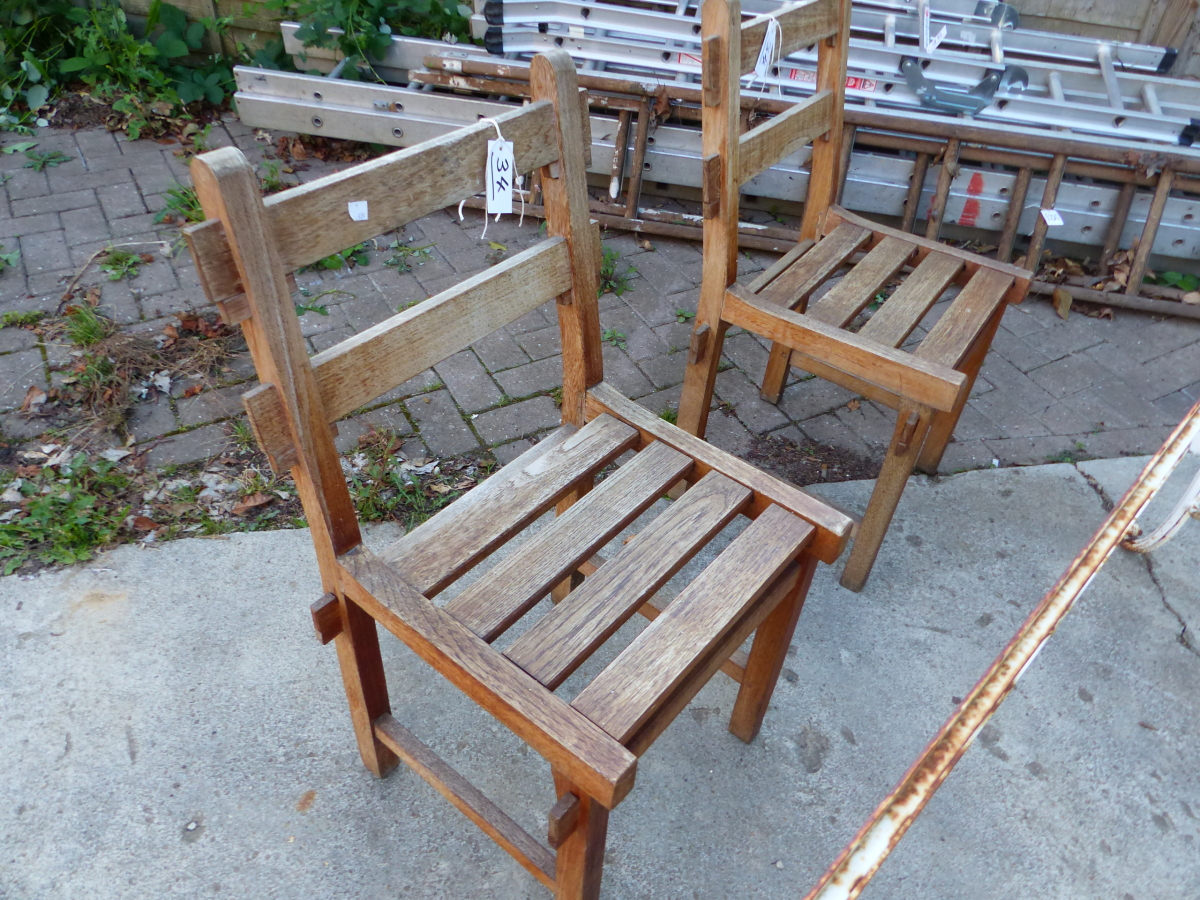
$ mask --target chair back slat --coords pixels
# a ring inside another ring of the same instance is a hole
[[[797,4],[783,6],[773,12],[756,17],[743,23],[741,27],[741,38],[740,75],[746,75],[753,71],[766,35],[769,19],[778,19],[780,31],[779,49],[773,57],[778,60],[800,49],[812,46],[822,39],[838,33],[841,26],[840,0],[802,0]]]
[[[737,182],[743,185],[762,172],[829,131],[833,112],[833,91],[823,90],[739,137]]]
[[[491,121],[479,123],[268,197],[264,202],[285,271],[291,272],[483,191],[488,140],[497,137]],[[553,104],[544,100],[495,117],[505,139],[513,142],[516,172],[527,172],[559,160]],[[217,302],[243,292],[221,223],[212,219],[186,229],[202,285],[210,299]],[[349,203],[368,200],[368,219],[359,222],[350,217]]]

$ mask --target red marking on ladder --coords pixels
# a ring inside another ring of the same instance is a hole
[[[967,193],[972,196],[965,201],[963,210],[958,221],[959,225],[970,227],[975,225],[981,210],[980,201],[975,197],[983,192],[984,182],[982,173],[974,172],[967,187]]]

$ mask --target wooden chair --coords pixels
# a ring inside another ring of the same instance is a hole
[[[703,76],[702,80],[704,263],[701,292],[678,419],[680,427],[703,437],[726,328],[736,325],[774,340],[762,388],[763,399],[777,403],[791,364],[899,411],[893,439],[843,573],[842,584],[855,591],[863,588],[912,468],[935,472],[1000,321],[1005,304],[1023,301],[1031,276],[1029,272],[870,222],[833,205],[843,176],[843,110],[850,0],[814,0],[742,22],[739,0],[704,0],[702,11]],[[812,142],[810,175],[799,244],[748,285],[735,285],[739,186]],[[745,134],[739,134],[740,78],[753,70],[771,18],[779,21],[778,57],[817,43],[819,71],[814,95]],[[964,288],[913,351],[898,350],[952,282]],[[913,271],[857,333],[847,329],[892,279],[910,265]],[[807,299],[861,251],[867,254],[810,307]]]
[[[608,814],[632,788],[638,758],[719,668],[741,683],[729,730],[749,742],[762,721],[818,559],[833,562],[849,538],[851,519],[642,409],[603,381],[597,294],[600,237],[588,214],[584,149],[591,144],[573,64],[564,51],[554,51],[532,63],[533,103],[496,118],[505,138],[514,142],[517,171],[540,169],[548,218],[547,240],[309,359],[293,307],[287,273],[482,191],[487,142],[496,130],[486,121],[262,200],[252,167],[238,149],[226,148],[199,156],[191,170],[207,219],[187,234],[206,292],[244,329],[261,383],[244,398],[257,439],[278,471],[292,470],[311,529],[326,595],[313,607],[314,622],[323,641],[335,640],[360,754],[370,771],[384,777],[402,758],[560,898],[598,897]],[[362,546],[358,523],[332,438],[331,423],[484,336],[556,297],[563,348],[563,425],[530,450],[377,556]],[[547,850],[399,723],[391,714],[376,621],[549,761],[559,799],[549,813]],[[554,691],[637,610],[654,620],[572,700]],[[739,513],[753,520],[668,606],[653,598],[668,580]],[[556,505],[559,517],[443,606],[433,598]],[[693,486],[607,562],[595,554],[681,479]],[[548,594],[558,601],[502,653],[491,644]],[[596,473],[630,450],[639,452],[595,486]],[[367,200],[367,220],[351,220],[347,204]],[[748,656],[737,649],[754,633]]]

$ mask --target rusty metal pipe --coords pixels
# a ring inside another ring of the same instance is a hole
[[[1014,637],[896,786],[804,900],[851,900],[856,899],[1015,684],[1098,571],[1128,533],[1138,515],[1162,485],[1194,441],[1200,440],[1200,403],[1196,404],[1157,452],[1096,533],[1022,625]]]

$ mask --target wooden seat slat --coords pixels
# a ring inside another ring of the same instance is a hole
[[[637,760],[604,732],[517,667],[406,582],[397,571],[362,545],[338,557],[340,589],[469,697],[513,731],[604,806],[613,807],[632,789]]]
[[[787,270],[779,275],[774,281],[760,292],[761,296],[774,303],[793,309],[806,301],[812,292],[843,265],[861,247],[871,238],[871,230],[852,224],[844,224],[839,226],[819,241]]]
[[[512,645],[504,654],[543,684],[555,689],[700,549],[750,501],[751,491],[716,472],[710,472],[623,548]]]
[[[381,557],[396,568],[409,584],[428,597],[435,595],[558,501],[577,484],[637,443],[637,431],[611,417],[600,417],[580,429],[563,426],[484,482],[383,551]]]
[[[560,582],[659,498],[692,468],[691,459],[662,443],[655,443],[611,475],[559,517],[446,605],[444,609],[490,644]]]
[[[698,666],[707,649],[718,643],[767,591],[813,536],[812,526],[779,507],[771,507],[750,524],[631,644],[575,698],[571,705],[623,744],[632,737]]]
[[[930,253],[859,331],[860,336],[894,348],[901,345],[962,269],[964,265],[963,261],[940,253]]]
[[[897,238],[887,237],[870,250],[862,261],[858,263],[835,285],[808,310],[809,315],[837,328],[844,328],[868,305],[911,257],[916,250],[912,245]]]
[[[952,367],[958,366],[965,357],[978,336],[985,328],[1003,301],[1014,280],[1009,274],[982,267],[966,285],[915,351],[916,356]]]

